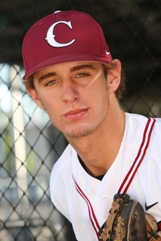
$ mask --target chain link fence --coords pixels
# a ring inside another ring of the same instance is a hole
[[[161,66],[161,4],[160,0],[65,0],[11,0],[0,0],[0,154],[0,241],[62,241],[67,240],[74,241],[75,239],[71,226],[68,221],[61,216],[50,201],[49,186],[49,178],[52,167],[65,148],[67,142],[63,136],[51,123],[46,113],[38,108],[36,106],[27,94],[22,83],[23,67],[22,63],[21,50],[22,40],[26,31],[33,23],[46,15],[58,10],[67,10],[74,9],[84,11],[92,15],[102,26],[108,43],[114,58],[120,58],[127,77],[127,94],[121,102],[122,107],[125,111],[139,113],[149,116],[161,116],[161,82],[160,78]]]

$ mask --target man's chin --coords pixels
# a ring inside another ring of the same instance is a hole
[[[69,130],[65,133],[64,133],[67,139],[69,138],[76,139],[82,138],[87,136],[91,134],[93,131],[91,128],[80,128],[76,129],[74,131],[74,129],[70,131]]]

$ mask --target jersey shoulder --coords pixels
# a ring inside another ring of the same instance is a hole
[[[55,206],[66,218],[70,220],[70,216],[68,210],[68,206],[66,194],[66,190],[69,190],[69,197],[71,194],[71,182],[72,174],[71,161],[73,149],[70,145],[68,145],[60,157],[54,165],[50,176],[50,192],[51,200]]]
[[[159,118],[148,118],[144,116],[137,114],[128,114],[127,112],[126,117],[126,123],[124,136],[123,140],[123,144],[126,149],[126,153],[128,151],[133,152],[137,152],[140,148],[145,146],[148,145],[147,153],[153,160],[155,159],[160,166],[160,164],[161,150],[160,146],[161,140],[161,119]]]
[[[63,175],[65,170],[70,168],[71,162],[72,152],[74,151],[71,145],[69,143],[68,145],[65,149],[62,154],[59,158],[54,165],[52,170],[51,173],[51,179],[55,179],[57,176],[58,175],[62,175],[61,173],[63,173]]]
[[[134,136],[138,138],[139,136],[141,137],[144,133],[146,131],[146,127],[148,131],[148,129],[152,124],[154,121],[154,127],[152,131],[152,138],[161,138],[161,118],[153,118],[148,118],[142,115],[138,114],[132,114],[126,113],[126,126],[125,131],[128,137],[131,136],[133,138]],[[148,128],[148,123],[148,122],[151,123]],[[149,122],[149,119],[152,120]]]

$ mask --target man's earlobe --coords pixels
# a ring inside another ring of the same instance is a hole
[[[27,89],[27,93],[30,95],[33,100],[37,105],[39,107],[43,109],[44,109],[44,107],[35,89]]]

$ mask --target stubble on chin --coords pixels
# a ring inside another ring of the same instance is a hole
[[[63,134],[65,135],[68,140],[68,138],[71,139],[69,138],[76,139],[77,139],[88,136],[89,135],[94,131],[93,129],[89,127],[90,128],[82,128],[82,129],[80,128],[76,130],[67,131],[67,132]]]

